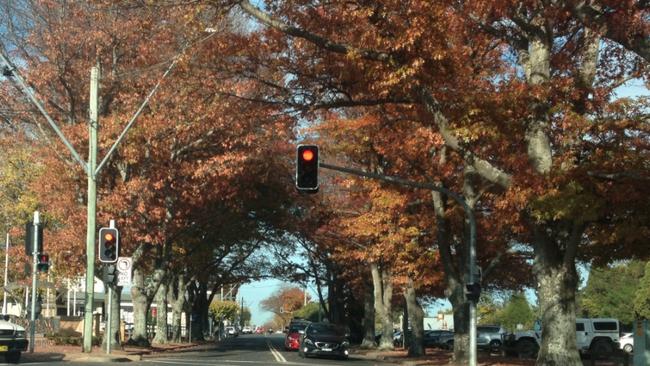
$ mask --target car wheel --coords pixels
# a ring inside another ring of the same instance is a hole
[[[633,346],[630,344],[626,344],[623,348],[624,351],[629,354],[633,353]]]
[[[501,342],[498,340],[491,340],[489,344],[489,348],[492,353],[499,353],[501,350]]]
[[[21,357],[21,353],[19,352],[9,352],[5,354],[5,359],[7,363],[19,363]]]
[[[534,358],[538,352],[539,348],[536,342],[528,339],[522,339],[517,342],[517,352],[520,358]]]

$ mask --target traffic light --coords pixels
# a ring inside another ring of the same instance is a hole
[[[297,149],[296,172],[296,186],[299,191],[309,193],[314,193],[318,192],[319,185],[318,180],[319,155],[318,150],[318,146],[314,145],[298,145]]]
[[[470,284],[466,284],[465,294],[467,299],[472,302],[477,303],[479,300],[481,293],[481,287],[480,283],[468,283]]]
[[[25,255],[29,256],[33,256],[34,232],[34,225],[32,221],[25,223]],[[43,226],[41,223],[38,227],[38,235],[37,248],[36,253],[41,253],[43,246]]]
[[[38,254],[37,257],[37,271],[42,272],[48,272],[49,268],[49,255],[47,254]]]
[[[116,262],[118,257],[119,233],[116,228],[101,228],[99,231],[99,258],[100,262],[111,263]]]

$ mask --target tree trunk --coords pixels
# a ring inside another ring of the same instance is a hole
[[[375,333],[375,321],[374,298],[372,287],[366,285],[364,293],[364,312],[363,323],[364,335],[360,348],[376,348]]]
[[[140,268],[135,267],[133,270],[133,285],[131,289],[131,293],[133,306],[133,319],[134,317],[133,331],[129,342],[135,344],[142,346],[149,346],[149,341],[147,335],[147,314],[150,304],[147,297],[144,280],[144,274]]]
[[[393,326],[391,314],[392,310],[391,302],[392,298],[392,279],[389,272],[383,268],[380,269],[378,263],[371,263],[371,269],[374,289],[375,309],[376,316],[378,316],[380,320],[382,328],[382,335],[380,340],[379,349],[393,349]]]
[[[459,365],[464,365],[468,364],[469,356],[469,303],[465,302],[464,293],[459,295],[451,296],[449,299],[452,304],[454,324],[454,344],[453,363]]]
[[[108,286],[106,286],[106,293],[104,309],[108,309],[109,305],[111,308],[111,332],[112,336],[106,333],[103,339],[102,346],[105,350],[108,339],[111,339],[111,348],[116,349],[120,347],[120,309],[121,295],[122,287],[118,287],[114,285],[111,285],[112,293],[112,301],[110,305],[108,303]]]
[[[155,336],[152,343],[159,344],[165,344],[169,342],[168,335],[167,308],[168,303],[167,300],[167,284],[162,282],[158,289],[156,297],[157,312],[156,317],[156,327]]]
[[[548,233],[564,231],[557,227],[550,228],[537,225],[534,230],[535,258],[534,270],[538,283],[538,296],[542,319],[543,337],[536,364],[538,366],[564,365],[569,366],[581,366],[582,364],[577,348],[575,328],[575,296],[578,277],[575,265],[575,248],[583,231],[580,227],[574,226],[571,234],[561,234],[554,238],[548,237]],[[559,245],[558,237],[564,238],[564,245]],[[567,248],[560,251],[559,248]]]
[[[412,327],[412,333],[411,340],[408,351],[408,355],[417,357],[425,355],[424,342],[424,326],[423,322],[424,316],[424,312],[417,300],[416,293],[412,279],[409,276],[405,297],[409,315],[410,322]]]
[[[172,293],[172,340],[174,342],[181,342],[181,318],[183,310],[185,306],[186,299],[185,294],[187,286],[186,276],[182,274],[178,276],[176,281],[175,288],[169,293]]]

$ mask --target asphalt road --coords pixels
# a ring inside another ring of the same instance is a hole
[[[316,358],[303,359],[299,357],[297,352],[288,352],[284,350],[284,334],[274,334],[272,335],[242,335],[238,337],[228,339],[217,344],[212,348],[200,351],[181,351],[174,353],[167,353],[154,357],[147,357],[140,361],[124,363],[100,363],[104,365],[117,365],[168,366],[172,365],[185,366],[199,365],[214,366],[296,365],[313,366],[353,366],[392,365],[387,363],[362,359],[353,355],[347,360]],[[97,366],[98,362],[30,362],[26,356],[20,365],[37,365],[68,364],[84,366]],[[0,362],[0,366],[5,365],[4,361]]]
[[[351,366],[389,365],[390,364],[356,358],[353,354],[348,360],[316,358],[303,359],[299,357],[297,352],[290,352],[284,351],[284,334],[275,335],[244,335],[226,340],[217,345],[215,349],[201,352],[191,352],[175,354],[170,354],[169,356],[146,359],[137,363],[149,366],[167,366],[171,365],[186,366],[197,365],[224,366],[267,365],[282,365],[329,366],[334,365]]]

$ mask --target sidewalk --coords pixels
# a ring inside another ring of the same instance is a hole
[[[184,350],[200,350],[206,348],[214,347],[214,342],[202,342],[200,343],[190,343],[159,345],[148,347],[125,346],[116,350],[112,350],[110,355],[106,355],[106,350],[94,346],[91,353],[83,353],[80,346],[58,345],[40,345],[36,347],[34,353],[24,352],[20,362],[51,362],[58,361],[81,362],[125,362],[138,361],[145,357],[153,357],[163,353]]]

